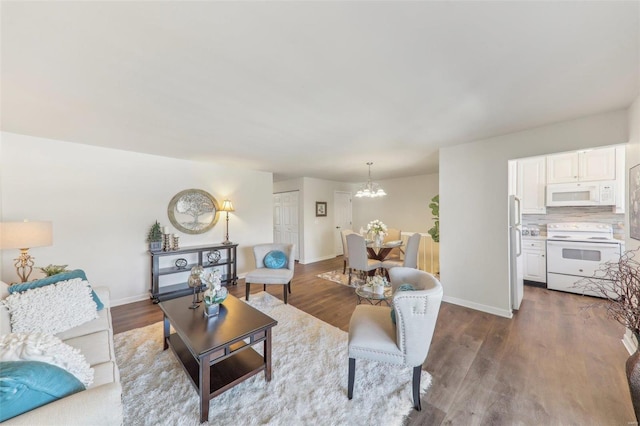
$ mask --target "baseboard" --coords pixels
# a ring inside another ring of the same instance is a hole
[[[110,305],[111,306],[113,307],[136,302],[150,299],[149,293],[147,292],[145,293],[140,295],[119,299],[111,300]]]
[[[332,255],[329,255],[317,258],[309,259],[302,259],[298,262],[301,264],[305,264],[304,265],[317,262],[335,258],[336,257],[333,253]]]
[[[447,296],[446,295],[443,297],[443,301],[449,303],[465,307],[479,311],[484,312],[502,317],[508,318],[512,318],[513,316],[512,312],[505,310],[465,300]]]

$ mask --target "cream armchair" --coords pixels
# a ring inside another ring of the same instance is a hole
[[[291,293],[291,281],[294,275],[295,262],[294,255],[294,244],[271,243],[269,244],[261,244],[254,246],[253,251],[256,264],[256,269],[246,274],[245,278],[246,288],[246,300],[249,301],[250,287],[250,283],[258,283],[263,284],[263,288],[266,292],[266,285],[278,284],[283,285],[284,291],[284,304],[288,303],[288,293]],[[287,263],[284,268],[274,269],[266,268],[264,261],[265,256],[272,251],[281,251],[287,256]]]
[[[352,400],[355,377],[356,358],[389,363],[407,367],[413,367],[413,397],[415,410],[421,411],[420,392],[420,382],[422,365],[426,359],[434,331],[443,294],[443,290],[439,281],[429,273],[411,268],[397,267],[389,270],[392,287],[394,291],[393,304],[395,311],[396,325],[392,323],[389,307],[365,305],[357,305],[350,321],[348,347],[349,359],[348,382],[348,398]],[[416,291],[395,291],[402,284],[411,284]]]

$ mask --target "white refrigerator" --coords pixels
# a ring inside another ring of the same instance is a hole
[[[524,290],[523,277],[522,235],[521,224],[521,203],[519,198],[514,195],[509,195],[509,264],[510,284],[511,304],[512,310],[518,310],[522,302]]]

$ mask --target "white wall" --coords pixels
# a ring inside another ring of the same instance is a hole
[[[628,111],[629,131],[629,143],[625,154],[626,164],[626,178],[627,180],[625,188],[629,189],[629,169],[639,164],[640,164],[640,96],[638,96]],[[625,246],[625,250],[632,250],[640,247],[640,241],[630,238],[629,233],[629,213],[626,216],[626,223]],[[629,195],[627,192],[626,196],[626,200],[628,207],[628,213],[632,212],[629,203]]]
[[[146,237],[149,227],[156,220],[172,229],[167,214],[168,203],[175,194],[184,189],[197,188],[209,192],[220,202],[227,197],[232,200],[236,211],[230,214],[229,231],[231,240],[238,243],[238,269],[241,274],[251,268],[252,258],[250,247],[259,242],[272,241],[272,174],[225,167],[217,164],[181,160],[6,133],[2,133],[2,156],[0,160],[1,218],[5,221],[28,219],[53,221],[54,246],[30,249],[38,267],[50,264],[69,264],[71,268],[84,268],[92,284],[109,286],[115,304],[147,298],[150,279]],[[225,221],[222,214],[212,231],[199,235],[179,234],[181,246],[220,242],[224,239]],[[6,282],[18,280],[12,262],[18,250],[3,250],[1,275]]]
[[[625,155],[626,168],[626,188],[629,189],[629,169],[640,164],[640,96],[638,96],[630,107],[628,112],[629,130],[629,143],[627,147]],[[627,192],[626,201],[628,205],[625,226],[625,250],[634,250],[640,247],[640,241],[630,238],[629,229],[629,216],[631,213],[631,207],[629,201],[629,195]],[[622,341],[631,355],[636,349],[637,343],[631,331],[627,329]]]
[[[438,194],[438,174],[428,174],[412,177],[400,178],[377,181],[388,195],[384,197],[371,199],[367,198],[353,198],[353,229],[357,231],[363,226],[366,230],[366,226],[371,220],[379,219],[389,227],[408,232],[419,232],[426,233],[433,225],[431,210],[429,206],[431,198]],[[354,185],[354,194],[357,190],[359,185]]]
[[[440,252],[440,272],[446,301],[507,317],[511,316],[510,303],[508,265],[507,196],[508,160],[576,149],[624,143],[628,142],[628,118],[626,109],[528,130],[516,133],[441,149],[440,154],[440,222],[441,229]]]

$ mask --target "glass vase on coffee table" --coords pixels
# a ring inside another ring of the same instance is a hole
[[[191,272],[187,283],[189,287],[193,288],[193,299],[192,304],[188,309],[196,309],[199,307],[198,292],[202,284],[202,280],[201,278],[203,274],[203,268],[200,266],[196,266],[191,269]]]

